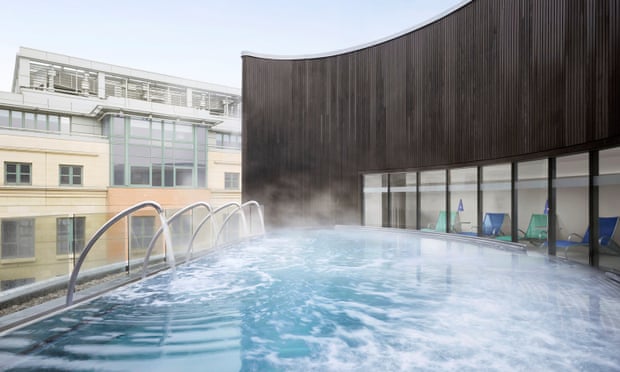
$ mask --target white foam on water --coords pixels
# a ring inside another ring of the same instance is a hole
[[[118,332],[105,332],[104,334],[98,335],[85,336],[81,337],[81,340],[89,342],[106,342],[119,337],[123,336],[125,334]]]
[[[0,347],[2,348],[11,349],[15,349],[24,348],[29,346],[34,343],[33,342],[33,341],[27,338],[17,337],[2,337],[4,338],[0,338]]]
[[[95,368],[124,370],[177,365],[176,369],[200,369],[212,361],[214,370],[240,369],[253,370],[308,370],[327,371],[362,370],[620,370],[620,358],[608,344],[620,343],[620,288],[601,281],[600,273],[557,260],[516,254],[456,241],[451,242],[428,237],[412,238],[404,234],[358,233],[343,235],[337,231],[320,232],[306,231],[298,238],[279,237],[254,240],[250,243],[211,252],[202,258],[177,268],[176,276],[159,275],[117,291],[63,316],[60,323],[50,323],[49,327],[59,332],[77,321],[88,321],[63,339],[63,352],[85,358],[98,355],[107,359]],[[35,361],[55,368],[62,365],[62,358],[25,359],[26,367]],[[65,369],[91,369],[88,361],[82,364],[70,362]],[[97,329],[110,326],[109,332],[90,334],[88,320]],[[119,305],[112,309],[105,301]]]

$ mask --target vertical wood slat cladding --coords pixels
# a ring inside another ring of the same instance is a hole
[[[255,199],[265,204],[267,218],[270,225],[360,223],[360,173],[466,165],[564,152],[620,142],[620,2],[613,0],[474,0],[453,13],[427,26],[384,43],[340,55],[307,59],[267,59],[247,55],[243,57],[243,199]]]

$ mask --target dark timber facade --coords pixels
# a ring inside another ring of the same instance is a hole
[[[620,144],[620,1],[610,0],[475,0],[463,4],[446,16],[389,40],[353,51],[305,58],[264,57],[247,53],[243,55],[242,113],[243,131],[243,199],[264,202],[267,222],[271,225],[307,225],[358,224],[363,222],[362,177],[367,173],[445,169],[555,157],[565,154],[611,148]]]

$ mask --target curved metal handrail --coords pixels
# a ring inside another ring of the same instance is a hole
[[[206,216],[198,225],[188,245],[188,248],[186,254],[186,258],[190,255],[193,249],[193,243],[198,233],[204,224],[212,216]],[[212,213],[213,230],[215,231],[214,216],[220,211],[235,205],[237,211],[238,210],[244,207],[237,202],[228,202],[215,209]],[[212,242],[216,244],[217,239]],[[264,231],[264,222],[263,224],[263,233]],[[255,204],[258,205],[258,203],[254,201]],[[225,224],[227,220],[225,220],[223,224]],[[219,237],[219,232],[218,235]]]
[[[168,251],[172,250],[169,230],[169,224],[185,212],[200,206],[206,207],[209,212],[207,216],[199,223],[193,234],[189,243],[186,256],[191,254],[195,238],[202,227],[210,218],[214,232],[216,230],[215,215],[222,210],[232,207],[236,207],[234,211],[228,215],[218,230],[217,235],[213,243],[217,243],[225,226],[232,217],[240,211],[245,234],[249,235],[247,221],[244,209],[252,205],[256,206],[258,210],[261,227],[261,233],[265,233],[263,213],[258,202],[252,200],[241,204],[237,202],[230,202],[226,203],[214,210],[207,202],[195,202],[179,210],[166,220],[163,209],[160,204],[154,201],[145,201],[134,205],[120,212],[109,220],[97,230],[88,242],[79,257],[72,272],[69,282],[66,302],[66,306],[72,305],[78,273],[86,257],[98,239],[113,225],[121,219],[136,211],[149,206],[154,208],[157,212],[161,221],[161,225],[151,240],[147,249],[143,264],[143,272],[142,277],[144,278],[148,261],[155,242],[163,232],[166,234],[166,244],[170,246]],[[174,266],[174,254],[171,252],[170,263]]]
[[[247,235],[247,223],[245,219],[245,215],[240,204],[236,202],[236,207],[234,211],[226,217],[219,228],[218,232],[216,236],[215,242],[216,246],[218,242],[221,234],[224,228],[227,224],[230,219],[239,212],[241,211],[241,214],[242,222],[244,226],[244,230]]]
[[[265,234],[264,220],[264,216],[261,208],[259,203],[253,200],[245,202],[241,206],[241,208],[244,208],[248,206],[255,205],[257,209],[259,215],[259,219],[261,226],[261,233]]]
[[[262,233],[264,233],[264,221],[262,213],[260,206],[257,202],[252,200],[239,205],[237,209],[232,213],[228,216],[226,218],[220,227],[217,235],[215,241],[216,245],[219,240],[221,234],[224,228],[228,222],[237,212],[241,211],[241,216],[244,227],[245,234],[248,235],[248,227],[245,213],[244,208],[251,205],[256,205],[258,209],[262,228]]]
[[[180,216],[186,212],[200,206],[204,207],[209,211],[209,215],[213,214],[213,209],[207,202],[199,201],[188,205],[182,208],[173,214],[167,221],[167,225],[168,225],[175,220]],[[148,264],[155,243],[161,234],[164,226],[162,225],[156,232],[149,244],[147,248],[143,264],[142,274],[142,278],[145,278]]]
[[[86,257],[96,242],[110,227],[121,219],[136,211],[149,206],[154,208],[157,212],[160,218],[162,225],[167,223],[161,206],[156,201],[144,201],[128,208],[120,212],[109,220],[97,230],[86,245],[76,263],[73,270],[69,281],[66,301],[66,305],[69,306],[73,303],[73,297],[75,289],[75,285],[79,271]]]
[[[193,250],[193,243],[203,225],[204,225],[210,218],[213,231],[215,231],[216,227],[215,220],[213,217],[213,214],[209,214],[199,222],[188,244],[188,245],[185,256],[191,258],[191,254]],[[213,244],[213,240],[212,238],[212,242]]]

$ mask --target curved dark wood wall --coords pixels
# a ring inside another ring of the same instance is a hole
[[[562,153],[600,148],[620,143],[620,1],[612,0],[475,0],[434,23],[384,43],[340,55],[305,59],[272,59],[243,55],[243,197],[265,203],[267,221],[271,225],[326,225],[342,223],[360,223],[361,195],[360,174],[364,172],[442,168],[556,155]]]

